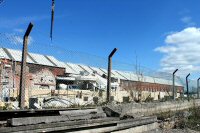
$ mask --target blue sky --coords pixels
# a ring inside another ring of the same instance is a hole
[[[30,20],[35,24],[31,34],[33,41],[39,44],[52,45],[57,46],[68,50],[84,52],[103,57],[106,57],[113,48],[119,48],[114,58],[114,59],[122,62],[131,63],[129,64],[135,63],[136,54],[141,65],[153,69],[157,69],[169,72],[178,67],[182,68],[183,75],[184,74],[191,72],[197,75],[199,71],[200,62],[195,61],[198,56],[193,54],[194,49],[189,50],[190,55],[183,54],[184,52],[183,47],[188,47],[191,42],[196,51],[199,47],[198,39],[195,43],[189,39],[187,42],[188,45],[182,45],[182,41],[185,37],[184,35],[199,38],[199,30],[198,28],[200,20],[200,7],[199,9],[200,1],[198,0],[55,0],[55,22],[53,34],[53,43],[51,44],[49,37],[50,25],[51,0],[22,0],[18,1],[4,0],[4,2],[0,4],[0,33],[20,34],[25,30]],[[180,57],[174,56],[174,51],[179,54]],[[183,57],[193,56],[189,59],[182,58]],[[173,64],[168,62],[175,62]],[[184,41],[183,44],[187,44]]]

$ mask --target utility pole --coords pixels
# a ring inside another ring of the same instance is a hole
[[[197,97],[199,100],[199,82],[200,78],[198,78],[197,83]]]
[[[178,70],[177,68],[173,73],[173,100],[175,100],[177,92],[176,88],[175,87],[175,74]]]
[[[107,72],[108,70],[107,81],[107,103],[111,102],[110,101],[110,97],[111,83],[111,76],[112,62],[112,57],[115,53],[117,50],[117,48],[114,48],[112,52],[110,54],[108,58],[108,68]]]
[[[25,105],[25,89],[26,85],[25,87],[26,79],[26,65],[27,53],[28,37],[32,29],[33,25],[34,24],[30,23],[27,29],[23,39],[23,49],[22,54],[21,69],[20,81],[20,85],[19,100],[19,107],[22,109],[24,109]]]
[[[188,77],[190,76],[190,72],[186,77],[186,82],[187,94],[187,98],[189,102],[189,94],[188,81]]]

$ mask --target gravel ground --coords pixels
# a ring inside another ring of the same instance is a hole
[[[200,133],[200,132],[195,131],[188,129],[168,129],[170,130],[162,129],[157,129],[155,130],[154,130],[146,132],[144,133]]]

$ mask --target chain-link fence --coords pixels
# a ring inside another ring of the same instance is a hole
[[[52,42],[40,34],[34,34],[34,36],[29,37],[26,70],[26,83],[24,95],[25,95],[25,104],[26,108],[40,109],[53,108],[58,108],[100,105],[106,103],[107,81],[108,74],[107,69],[108,64],[107,57],[99,57],[94,55],[94,53],[89,54],[82,52],[68,50],[64,45],[61,49],[56,44],[56,42]],[[130,64],[114,60],[112,64],[111,79],[111,85],[110,100],[118,103],[135,101],[133,102],[147,102],[156,100],[161,101],[165,101],[172,98],[173,94],[173,86],[172,73],[161,72],[144,67],[137,64]],[[22,55],[23,35],[19,33],[17,34],[0,33],[0,83],[0,92],[1,106],[5,107],[5,103],[9,103],[9,107],[5,108],[18,109],[19,107],[20,80]],[[174,85],[177,93],[176,98],[185,97],[186,85],[185,77],[181,77],[175,76]],[[197,97],[197,82],[193,80],[189,80],[189,91],[190,97]]]

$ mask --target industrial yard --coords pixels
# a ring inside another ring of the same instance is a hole
[[[29,53],[28,56],[27,62],[26,93],[25,91],[26,99],[25,98],[27,108],[32,107],[36,104],[41,108],[51,108],[51,106],[64,107],[69,107],[73,105],[94,105],[95,103],[102,104],[106,99],[107,73],[107,69],[100,68],[84,65],[69,63],[65,63],[56,59],[56,58],[52,56],[42,55],[34,53]],[[164,79],[159,78],[155,78],[143,75],[137,75],[132,72],[128,72],[115,70],[112,70],[111,78],[111,92],[112,100],[120,103],[132,101],[146,101],[148,98],[154,100],[160,100],[172,96],[172,81]],[[0,50],[1,55],[6,58],[1,58],[1,82],[3,83],[1,87],[1,99],[6,102],[6,100],[13,101],[16,107],[18,107],[16,100],[19,95],[20,89],[20,76],[21,52],[17,50],[2,48]],[[177,98],[183,95],[183,86],[176,82],[175,85],[177,92]],[[32,103],[31,99],[36,102],[37,103]],[[98,101],[94,101],[95,98]],[[53,101],[52,97],[55,98]]]
[[[147,75],[138,74],[130,71],[125,71],[112,69],[110,72],[110,85],[111,91],[107,91],[108,76],[109,70],[98,67],[61,61],[50,55],[44,55],[36,53],[27,53],[25,89],[24,94],[20,89],[22,52],[16,49],[0,48],[0,54],[2,55],[1,62],[1,102],[0,121],[1,125],[0,132],[87,132],[159,132],[175,132],[179,131],[184,132],[181,128],[187,120],[182,121],[181,112],[191,112],[191,108],[198,108],[200,103],[197,95],[190,97],[184,95],[185,86],[179,82],[163,78],[154,77]],[[21,92],[24,96],[24,108],[22,109],[19,100]],[[110,96],[109,103],[107,97],[109,92]],[[184,129],[188,128],[187,133],[190,127],[186,126]],[[191,118],[191,115],[186,116]]]
[[[174,1],[163,1],[155,0],[150,2],[146,1],[99,0],[93,1],[84,0],[62,1],[55,0],[43,1],[36,0],[24,1],[26,0],[16,1],[0,0],[0,10],[1,14],[0,19],[0,133],[38,133],[45,132],[52,133],[56,132],[63,133],[69,132],[84,133],[177,133],[195,133],[200,132],[200,79],[199,75],[200,65],[199,57],[200,43],[200,29],[198,25],[199,19],[198,12],[200,12],[197,0],[185,1],[180,0]]]

